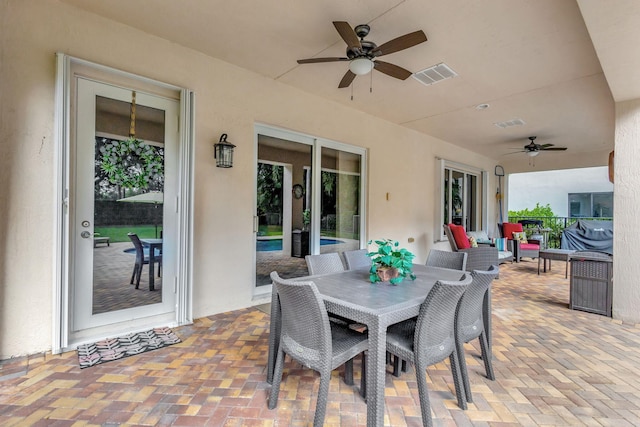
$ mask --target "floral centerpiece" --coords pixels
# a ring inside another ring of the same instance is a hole
[[[413,260],[416,256],[404,248],[399,248],[399,243],[390,239],[379,240],[369,241],[368,244],[376,243],[377,247],[377,251],[369,252],[368,255],[372,261],[372,266],[370,270],[370,279],[371,283],[388,281],[392,284],[398,284],[402,282],[405,277],[409,276],[413,281],[417,277],[412,273]]]

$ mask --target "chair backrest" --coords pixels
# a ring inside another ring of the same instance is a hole
[[[416,329],[414,337],[414,347],[415,357],[427,366],[440,362],[451,355],[455,348],[455,314],[460,298],[472,281],[472,277],[468,274],[464,274],[460,281],[437,281],[421,306],[416,325]]]
[[[486,271],[474,270],[471,274],[472,282],[467,289],[461,298],[458,308],[458,312],[456,316],[456,322],[457,332],[463,341],[466,342],[478,337],[484,329],[483,316],[483,305],[485,297],[490,287],[492,282],[497,276],[499,272],[498,266],[493,265]]]
[[[456,243],[450,228],[447,224],[443,225],[443,226],[445,234],[446,235],[450,245],[453,252],[458,252],[459,249]]]
[[[358,250],[344,251],[343,254],[346,264],[347,270],[350,270],[364,268],[370,268],[372,264],[371,258],[366,254],[368,253],[367,249],[360,249]]]
[[[426,260],[426,265],[434,267],[446,268],[465,271],[466,267],[468,254],[465,252],[454,252],[431,249]]]
[[[281,344],[286,353],[301,363],[316,370],[330,366],[332,352],[331,329],[327,312],[316,286],[312,281],[299,281],[287,280],[280,278],[277,272],[271,272],[271,279],[275,287],[280,302],[281,312]]]
[[[133,244],[135,249],[136,249],[136,262],[141,263],[144,261],[144,249],[142,244],[137,234],[133,233],[129,233],[127,234]]]
[[[340,256],[336,251],[331,253],[313,255],[306,255],[305,258],[310,275],[327,274],[345,271],[344,265]]]

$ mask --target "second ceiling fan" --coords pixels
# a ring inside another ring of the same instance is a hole
[[[387,62],[377,60],[378,57],[406,49],[427,41],[425,33],[421,30],[406,34],[378,46],[373,42],[363,39],[369,34],[370,26],[363,24],[352,28],[348,22],[342,21],[333,21],[334,26],[347,45],[346,52],[346,57],[313,58],[298,60],[298,64],[349,61],[349,69],[343,77],[339,84],[339,88],[349,87],[357,75],[365,75],[374,69],[397,79],[405,80],[414,73],[398,66]]]

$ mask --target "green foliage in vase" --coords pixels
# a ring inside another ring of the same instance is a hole
[[[390,280],[390,284],[398,284],[402,282],[404,278],[408,276],[411,280],[415,280],[416,276],[412,271],[413,260],[416,256],[405,248],[399,248],[399,242],[387,239],[369,241],[368,244],[376,243],[377,250],[367,254],[372,260],[372,266],[370,270],[370,280],[372,284],[380,281],[377,272],[379,268],[396,268],[399,276]]]

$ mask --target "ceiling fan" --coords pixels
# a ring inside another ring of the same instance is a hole
[[[298,60],[298,64],[349,61],[349,69],[343,77],[339,84],[339,88],[349,87],[357,75],[365,75],[373,69],[398,79],[405,80],[413,73],[394,64],[378,60],[378,57],[406,49],[427,41],[425,33],[421,30],[410,33],[391,40],[379,46],[372,42],[363,39],[369,34],[370,29],[369,25],[362,24],[352,28],[348,22],[342,21],[334,21],[333,23],[340,36],[347,43],[346,57],[313,58]]]
[[[527,138],[530,140],[530,143],[524,146],[522,150],[517,152],[524,152],[530,157],[534,157],[538,155],[542,151],[563,151],[567,150],[567,147],[557,147],[552,144],[537,144],[534,142],[537,137],[535,136],[531,136]]]

